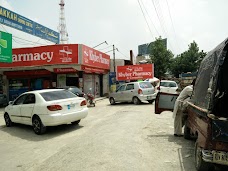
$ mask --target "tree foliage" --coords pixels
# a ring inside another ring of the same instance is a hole
[[[153,64],[154,62],[154,68],[155,76],[159,78],[165,76],[165,74],[168,70],[170,66],[170,63],[172,59],[174,56],[171,51],[167,50],[164,44],[164,42],[160,36],[159,38],[157,38],[155,42],[150,47],[149,52],[150,50],[150,58],[152,62]]]
[[[189,49],[181,54],[176,56],[176,58],[173,58],[170,66],[170,70],[172,74],[176,77],[180,76],[179,75],[179,74],[189,72],[194,72],[198,70],[200,63],[202,60],[206,55],[207,54],[203,51],[199,51],[199,48],[196,42],[194,41],[188,46],[189,48]]]

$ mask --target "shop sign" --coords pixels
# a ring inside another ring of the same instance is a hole
[[[107,73],[107,70],[96,68],[86,66],[82,66],[81,69],[86,72],[89,73],[96,73],[103,74]]]
[[[24,32],[47,40],[55,43],[59,43],[59,33],[46,27],[27,18],[16,13],[1,6],[0,7],[0,23],[13,28]]]
[[[7,33],[3,32],[0,31],[0,62],[2,62],[11,63],[12,61],[12,34]]]
[[[73,73],[77,72],[77,70],[73,68],[55,68],[52,70],[56,73]]]
[[[109,70],[110,68],[110,56],[106,54],[96,50],[84,45],[80,45],[82,46],[81,50],[82,49],[81,55],[80,57],[82,62],[81,63],[81,64],[98,68],[106,69]]]
[[[154,76],[154,68],[153,64],[142,64],[138,65],[133,65],[121,66],[117,66],[117,73],[116,77],[118,81],[125,80],[135,80],[142,79],[153,78]]]
[[[0,63],[0,67],[12,67],[41,66],[45,65],[66,64],[78,64],[78,45],[76,44],[66,44],[62,45],[54,45],[37,47],[29,48],[23,48],[13,49],[13,53],[12,58],[13,62],[10,64],[4,63]]]

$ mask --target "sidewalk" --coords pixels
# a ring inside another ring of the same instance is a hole
[[[95,98],[95,102],[100,101],[106,99],[108,99],[108,97],[97,97],[99,98]]]

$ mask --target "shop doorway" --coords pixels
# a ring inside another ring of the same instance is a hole
[[[66,77],[66,86],[74,86],[79,87],[79,78],[77,77]]]

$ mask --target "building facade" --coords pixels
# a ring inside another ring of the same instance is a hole
[[[108,75],[110,67],[110,56],[82,44],[65,44],[63,45],[56,45],[44,46],[29,48],[21,48],[13,49],[13,63],[0,63],[0,70],[2,86],[2,92],[8,96],[9,100],[13,100],[19,95],[24,92],[32,90],[36,90],[50,88],[62,88],[70,86],[76,86],[82,89],[86,93],[92,87],[92,93],[97,97],[102,96],[108,92]]]

